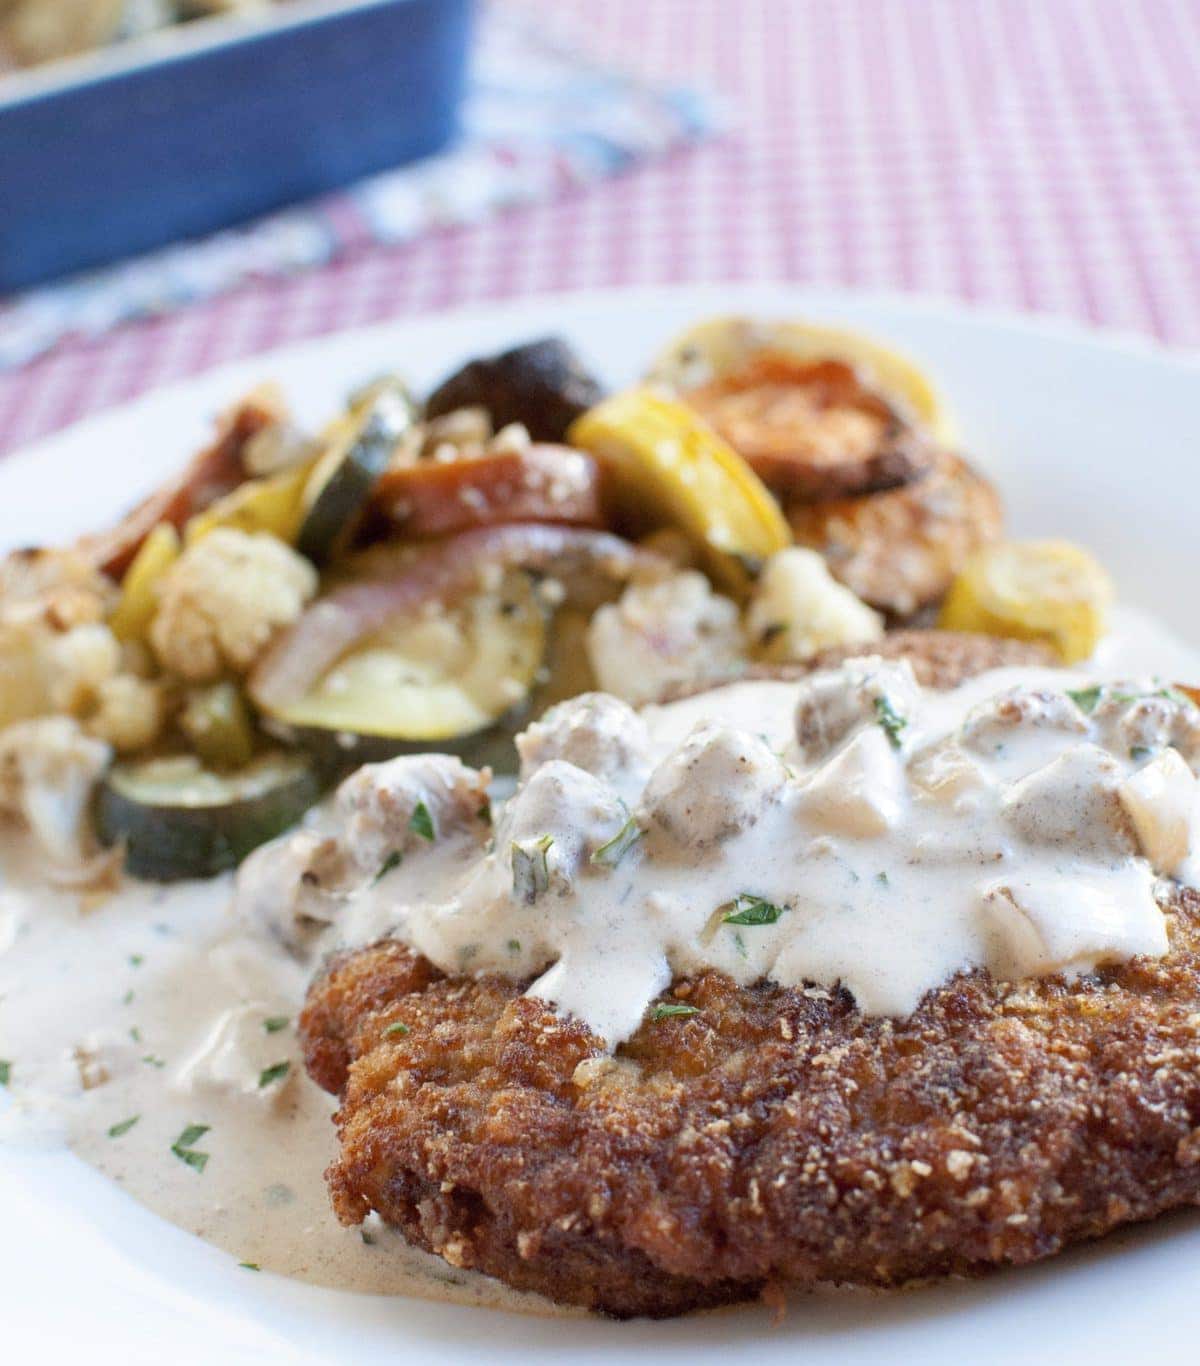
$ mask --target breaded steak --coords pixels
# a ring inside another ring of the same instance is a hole
[[[1000,983],[977,971],[935,989],[905,1021],[863,1017],[846,992],[758,984],[744,989],[716,971],[675,982],[664,1000],[697,1006],[700,1013],[647,1018],[612,1059],[585,1026],[520,995],[524,984],[497,977],[445,977],[397,941],[384,942],[333,961],[313,985],[300,1025],[308,1066],[317,1083],[340,1095],[340,1154],[328,1172],[336,1211],[349,1224],[375,1210],[420,1247],[524,1289],[619,1316],[668,1314],[753,1297],[769,1284],[837,1282],[889,1286],[920,1278],[1030,1262],[1125,1223],[1200,1201],[1200,895],[1162,884],[1172,952],[1163,960],[1138,959],[1079,979]],[[945,687],[989,662],[977,642],[956,671],[951,640],[910,636],[908,648],[939,660],[935,679]]]

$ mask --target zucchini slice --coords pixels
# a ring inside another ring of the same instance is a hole
[[[213,876],[236,866],[254,848],[290,828],[321,795],[322,785],[313,764],[301,754],[278,751],[265,754],[235,772],[220,773],[204,768],[195,756],[185,755],[119,764],[110,770],[97,795],[95,813],[96,832],[104,845],[125,841],[127,870],[136,877],[164,882]]]
[[[434,750],[475,756],[495,730],[522,716],[543,664],[547,633],[545,613],[530,576],[518,571],[507,574],[496,591],[480,594],[436,613],[404,618],[386,626],[341,657],[306,695],[284,706],[267,709],[273,732],[295,739],[324,760],[363,762],[410,752]]]
[[[401,390],[388,386],[370,394],[314,468],[302,496],[305,510],[296,541],[298,551],[318,566],[327,562],[352,536],[375,485],[404,434],[413,426],[413,407]]]

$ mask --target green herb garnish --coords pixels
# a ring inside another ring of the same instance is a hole
[[[12,1068],[12,1063],[8,1060],[0,1060],[0,1086],[4,1087],[8,1087],[10,1083]]]
[[[657,1021],[667,1018],[691,1016],[700,1013],[697,1007],[683,1003],[660,1003],[653,1006],[650,1013],[652,1020]]]
[[[260,1073],[258,1087],[263,1088],[287,1075],[290,1070],[291,1065],[290,1061],[282,1061],[268,1067]]]
[[[131,954],[128,958],[129,964],[134,967],[138,967],[142,965],[144,961],[143,955],[139,954]]]
[[[890,885],[889,877],[886,871],[881,871],[876,874],[875,881],[884,888]]]
[[[1136,745],[1131,747],[1129,753],[1131,758],[1135,760],[1140,760],[1145,758],[1152,754],[1152,749],[1144,745]]]
[[[152,1054],[142,1056],[141,1061],[145,1064],[161,1069],[166,1065],[164,1060]]]
[[[110,1127],[107,1132],[109,1138],[112,1139],[118,1138],[129,1132],[139,1121],[141,1115],[136,1115],[117,1123]]]
[[[403,1036],[410,1034],[410,1029],[408,1025],[402,1022],[397,1021],[386,1027],[383,1032],[385,1037],[392,1036]]]
[[[506,943],[507,950],[511,953],[516,954],[520,953],[521,949],[521,944],[519,940],[515,939],[509,939]]]
[[[409,821],[409,829],[422,838],[431,842],[436,838],[432,816],[427,806],[422,800],[416,804]]]
[[[722,917],[723,923],[736,925],[759,926],[776,923],[783,913],[783,909],[756,895],[742,893],[737,895],[734,900],[719,909],[726,912]]]
[[[551,834],[545,834],[536,840],[523,842],[513,841],[510,846],[513,877],[513,891],[515,896],[526,904],[531,904],[549,888],[549,869],[547,855],[554,842]]]
[[[130,1028],[128,1032],[131,1040],[137,1043],[142,1042],[142,1037],[140,1029],[136,1026]]]
[[[381,865],[374,878],[374,882],[378,882],[386,875],[400,865],[402,861],[402,854],[398,851],[392,851],[387,857]]]
[[[1090,715],[1094,711],[1104,691],[1101,685],[1094,685],[1083,689],[1075,690],[1068,690],[1066,695],[1070,698],[1085,715]]]
[[[890,700],[882,694],[874,699],[873,705],[877,721],[887,736],[893,748],[897,749],[901,747],[901,732],[907,727],[907,720],[896,712]]]
[[[257,1272],[261,1270],[260,1265],[256,1263],[247,1261],[243,1261],[239,1263],[239,1267]]]
[[[127,1006],[133,1003],[135,993],[131,987],[124,995],[122,999],[122,1004]]]
[[[285,1016],[275,1016],[266,1018],[263,1022],[263,1028],[266,1033],[273,1034],[281,1031],[287,1027],[289,1023],[289,1017]]]
[[[610,868],[615,868],[620,861],[641,837],[643,832],[637,825],[633,818],[629,817],[615,835],[591,854],[590,861],[593,865]]]
[[[206,1167],[210,1154],[198,1151],[192,1146],[210,1130],[210,1126],[201,1124],[191,1124],[186,1127],[169,1150],[187,1165],[202,1173]]]

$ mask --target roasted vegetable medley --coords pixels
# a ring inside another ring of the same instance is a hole
[[[549,337],[469,362],[421,401],[395,375],[356,391],[318,434],[298,430],[276,391],[256,390],[223,416],[211,441],[179,474],[110,527],[63,548],[15,551],[0,566],[0,814],[27,823],[66,878],[102,877],[122,859],[133,874],[158,879],[212,875],[294,822],[348,766],[405,752],[446,750],[502,770],[510,763],[510,735],[556,700],[597,687],[640,705],[700,679],[735,676],[751,664],[802,660],[829,646],[873,642],[891,626],[937,616],[948,626],[1047,642],[1068,661],[1088,656],[1103,630],[1109,580],[1084,551],[1062,543],[1002,543],[999,497],[956,449],[951,421],[927,380],[909,361],[858,335],[807,325],[720,319],[698,325],[659,356],[641,386],[608,395],[563,342]]]

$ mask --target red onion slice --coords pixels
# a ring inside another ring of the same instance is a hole
[[[347,650],[393,621],[418,614],[430,604],[451,601],[476,589],[485,573],[520,568],[554,574],[563,579],[569,596],[577,598],[597,576],[619,581],[638,575],[658,576],[671,568],[665,559],[609,533],[561,526],[517,523],[472,530],[416,551],[408,563],[386,576],[352,583],[325,596],[311,607],[265,653],[250,676],[249,691],[255,702],[268,711],[281,709],[305,696]]]

